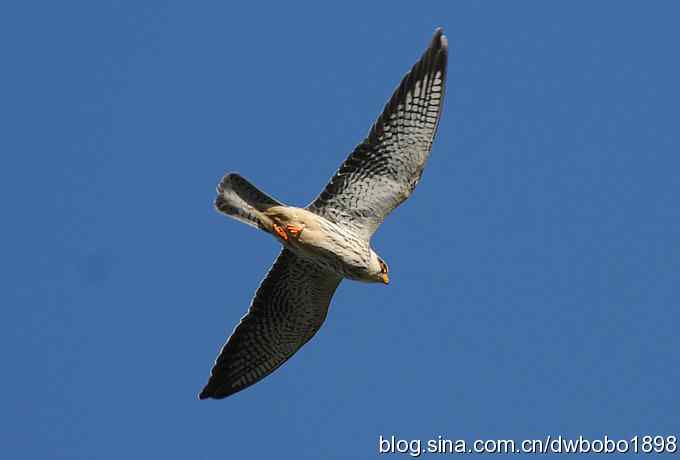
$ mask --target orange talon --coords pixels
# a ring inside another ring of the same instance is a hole
[[[276,224],[273,224],[273,229],[276,234],[282,239],[285,241],[289,240],[288,239],[288,235],[282,227]]]
[[[303,230],[303,227],[298,227],[290,224],[286,226],[286,228],[290,234],[294,237],[299,237]]]

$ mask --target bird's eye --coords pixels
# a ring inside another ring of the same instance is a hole
[[[379,263],[380,263],[381,273],[385,273],[384,274],[388,272],[387,266],[384,261],[380,260]]]

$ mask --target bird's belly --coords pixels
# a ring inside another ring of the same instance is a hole
[[[323,268],[346,278],[359,280],[365,279],[368,273],[368,266],[370,258],[370,249],[368,244],[358,238],[346,234],[326,231],[325,229],[304,229],[297,239],[290,239],[288,243],[292,250]]]

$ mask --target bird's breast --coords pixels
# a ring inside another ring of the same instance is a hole
[[[318,216],[314,215],[311,219],[295,222],[294,225],[300,225],[303,229],[298,238],[289,238],[288,244],[295,252],[319,265],[344,277],[352,279],[365,279],[370,259],[370,248],[368,242],[354,234],[349,230]]]

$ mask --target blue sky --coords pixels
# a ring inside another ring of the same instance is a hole
[[[12,459],[225,458],[375,458],[379,434],[404,438],[542,438],[548,435],[625,438],[638,434],[678,434],[680,262],[680,175],[678,9],[675,3],[573,2],[469,2],[320,4],[196,2],[39,2],[3,7],[0,13],[2,196],[2,361],[0,446]],[[425,48],[436,26],[444,26],[450,45],[448,89],[443,117],[428,167],[414,196],[391,216],[372,242],[391,267],[390,286],[344,282],[334,297],[327,322],[316,337],[279,371],[250,389],[220,402],[196,400],[219,348],[243,313],[279,248],[272,238],[218,214],[211,207],[216,183],[226,171],[237,171],[277,198],[296,205],[308,204],[365,134],[399,80]]]

